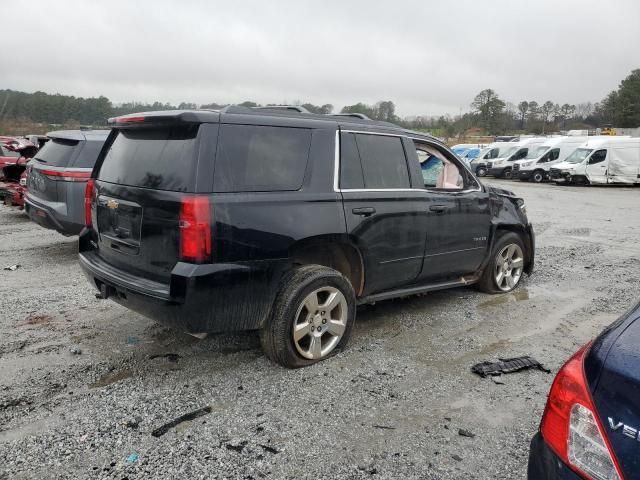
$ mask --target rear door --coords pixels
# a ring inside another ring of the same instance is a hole
[[[362,253],[365,266],[365,276],[364,295],[400,287],[412,283],[419,274],[423,259],[427,216],[424,207],[424,192],[412,186],[408,168],[404,143],[402,137],[390,134],[376,134],[364,132],[342,131],[340,143],[340,185],[348,232],[354,238]]]
[[[98,167],[96,183],[96,203],[93,227],[98,235],[98,255],[111,265],[134,274],[162,282],[169,282],[171,272],[179,257],[179,219],[182,197],[194,192],[201,132],[207,129],[199,125],[188,124],[162,127],[142,127],[118,130],[116,135],[109,138],[110,145]],[[208,139],[214,142],[217,135],[217,125]]]

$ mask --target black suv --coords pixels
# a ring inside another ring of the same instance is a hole
[[[285,367],[301,367],[325,358],[345,346],[356,318],[356,305],[452,287],[474,284],[493,294],[515,289],[524,272],[531,273],[534,262],[534,236],[521,199],[506,191],[483,186],[446,146],[433,138],[389,124],[355,116],[309,114],[293,110],[228,107],[220,111],[177,111],[136,114],[110,119],[113,128],[88,182],[85,199],[87,228],[81,233],[79,259],[83,270],[102,295],[144,315],[194,335],[235,330],[259,329],[263,348],[268,357]]]

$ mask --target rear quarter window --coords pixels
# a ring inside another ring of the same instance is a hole
[[[104,141],[94,141],[92,140],[90,141],[83,142],[84,144],[78,155],[78,156],[74,163],[74,167],[81,168],[93,168],[96,162],[98,156],[103,145],[104,145]]]
[[[221,124],[214,174],[214,191],[219,192],[280,191],[297,190],[301,188],[306,170],[311,142],[311,133],[309,129],[300,128]]]
[[[38,163],[48,166],[63,167],[67,167],[69,164],[80,142],[77,140],[72,140],[53,138],[48,142],[38,151],[34,157]]]
[[[151,128],[120,130],[106,153],[98,175],[99,180],[117,184],[161,190],[176,191],[189,191],[193,189],[197,157],[196,141],[198,129],[197,125],[166,128]]]

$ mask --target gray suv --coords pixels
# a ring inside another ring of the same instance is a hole
[[[31,220],[46,228],[53,229],[66,236],[78,235],[85,224],[84,201],[84,191],[99,153],[107,138],[109,132],[105,130],[67,130],[47,133],[50,139],[29,163],[25,209]]]

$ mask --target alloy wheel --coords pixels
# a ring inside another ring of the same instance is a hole
[[[521,247],[514,243],[506,246],[499,252],[496,258],[496,262],[494,272],[494,276],[496,284],[501,291],[507,292],[513,289],[518,283],[522,275],[524,264],[524,259]]]
[[[339,343],[346,329],[348,316],[348,310],[347,301],[343,293],[338,288],[327,286],[315,290],[305,297],[297,311],[292,333],[295,346],[299,354],[305,358],[315,360],[325,357],[334,350]]]

